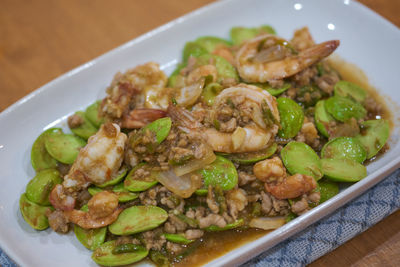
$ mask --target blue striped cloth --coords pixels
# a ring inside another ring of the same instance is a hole
[[[318,222],[310,226],[301,232],[281,243],[244,264],[243,267],[258,266],[303,266],[308,264],[334,249],[375,224],[398,209],[400,208],[400,183],[399,179],[400,173],[400,168],[385,179],[359,197]],[[0,249],[0,266],[5,267],[13,267],[17,266]]]

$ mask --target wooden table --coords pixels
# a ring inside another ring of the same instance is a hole
[[[32,1],[28,0],[0,0],[0,112],[20,98],[56,77],[73,68],[137,36],[188,12],[213,1],[211,0],[171,0],[167,1],[161,0],[146,1],[142,0],[121,0],[117,1],[101,0],[92,1],[70,0],[61,1],[45,0]],[[360,266],[382,265],[389,266],[400,262],[400,210],[373,227],[311,264],[313,266],[347,266],[353,264]],[[360,1],[375,10],[398,26],[400,26],[400,0],[362,0]]]

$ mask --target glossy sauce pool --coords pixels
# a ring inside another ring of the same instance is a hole
[[[380,94],[378,90],[373,86],[369,82],[367,75],[359,67],[354,64],[345,61],[338,56],[334,54],[329,59],[329,64],[335,69],[339,72],[343,80],[349,81],[354,83],[367,90],[368,94],[374,98],[382,107],[382,111],[381,118],[388,120],[390,125],[390,129],[393,129],[394,124],[393,122],[393,118],[392,114],[387,106],[387,102],[391,101],[390,97],[386,97]]]
[[[189,266],[201,266],[223,255],[236,248],[259,238],[264,235],[268,234],[271,231],[267,231],[258,229],[248,229],[246,230],[232,230],[215,233],[207,233],[203,236],[202,241],[198,248],[193,253],[188,255],[179,262],[176,262],[172,265],[178,267]],[[387,98],[379,94],[375,88],[369,84],[368,79],[364,72],[355,65],[347,62],[342,59],[337,55],[333,55],[329,60],[330,65],[338,71],[343,79],[354,83],[367,90],[370,95],[380,104],[382,105],[382,112],[381,117],[389,121],[391,130],[394,124],[393,125],[392,115],[386,104]],[[381,149],[384,150],[371,160],[375,160],[379,155],[383,154],[385,149]],[[369,164],[368,160],[363,164]]]
[[[175,263],[173,266],[181,267],[186,266],[199,266],[203,265],[212,260],[219,257],[240,246],[259,238],[264,235],[271,231],[267,231],[258,229],[248,229],[246,230],[230,230],[222,232],[214,233],[207,233],[202,237],[203,241],[200,245],[195,252],[184,258],[178,263]]]

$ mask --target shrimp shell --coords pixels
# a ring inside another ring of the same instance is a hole
[[[262,90],[261,88],[251,85],[243,84],[239,84],[239,85],[225,89],[215,98],[213,106],[213,110],[216,112],[222,104],[226,103],[227,99],[232,99],[236,97],[243,97],[248,102],[255,103],[257,108],[253,113],[252,116],[253,121],[259,126],[264,129],[268,129],[266,125],[263,118],[262,109],[261,105],[262,105],[264,100],[266,102],[273,115],[278,122],[280,121],[279,112],[277,107],[277,103],[275,98],[265,90]]]
[[[243,139],[238,146],[235,146],[232,133],[226,133],[220,132],[213,128],[206,128],[203,135],[209,144],[213,149],[215,151],[226,153],[237,153],[258,151],[267,147],[270,139],[272,137],[272,133],[258,127],[254,125],[248,125],[243,128],[246,134]]]
[[[88,186],[90,183],[101,184],[113,178],[117,173],[121,165],[123,158],[125,142],[127,138],[125,134],[120,132],[120,128],[117,124],[107,123],[102,125],[99,131],[93,136],[89,138],[88,143],[79,153],[68,174],[64,178],[63,186],[70,191],[77,191]]]
[[[135,109],[131,111],[127,114],[124,114],[122,118],[121,125],[122,128],[133,129],[140,128],[155,120],[162,118],[166,116],[166,112],[162,110],[158,109],[146,108],[141,108],[139,109]]]
[[[302,51],[298,54],[287,57],[281,60],[266,62],[252,62],[252,59],[258,52],[259,43],[268,38],[281,39],[271,34],[264,34],[244,43],[236,55],[236,64],[240,77],[247,82],[259,82],[263,83],[269,81],[282,79],[294,75],[331,54],[339,46],[340,42],[339,40],[333,40],[315,45]]]
[[[49,200],[53,207],[58,210],[62,210],[66,211],[69,210],[73,210],[75,205],[76,201],[72,196],[67,195],[65,191],[63,186],[61,184],[57,184],[50,193],[49,196]]]
[[[106,217],[100,218],[92,218],[88,212],[84,212],[79,210],[75,210],[64,211],[64,214],[69,221],[81,227],[81,228],[88,229],[100,228],[108,225],[112,223],[116,220],[123,209],[121,208],[116,208],[118,209],[114,210],[112,214]]]
[[[295,198],[307,193],[316,188],[317,184],[314,178],[311,176],[300,174],[297,174],[284,178],[283,181],[276,183],[265,183],[265,190],[278,199],[290,199]]]

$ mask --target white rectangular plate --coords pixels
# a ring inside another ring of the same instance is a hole
[[[341,39],[341,45],[337,51],[341,57],[361,67],[367,74],[371,82],[384,95],[390,96],[389,107],[393,112],[395,126],[392,134],[389,151],[376,161],[368,166],[368,177],[346,189],[335,197],[275,231],[255,241],[242,246],[210,263],[210,266],[239,264],[258,254],[306,227],[344,204],[381,180],[400,164],[400,145],[397,141],[399,129],[395,103],[400,103],[400,91],[397,86],[400,75],[398,65],[400,61],[400,30],[365,7],[355,2],[347,0],[323,1],[319,0],[297,1],[283,0],[232,0],[218,2],[200,9],[133,40],[110,52],[69,72],[44,86],[22,99],[0,114],[0,161],[2,165],[0,172],[0,247],[20,266],[95,266],[90,257],[91,253],[82,246],[72,234],[60,235],[48,230],[39,232],[32,229],[23,221],[18,208],[18,199],[25,189],[26,184],[35,175],[30,163],[30,148],[36,137],[46,128],[57,125],[65,126],[65,120],[68,114],[83,108],[104,95],[104,91],[115,73],[148,61],[157,61],[168,74],[180,59],[181,50],[185,42],[203,35],[214,35],[228,38],[229,29],[234,26],[257,26],[263,24],[270,24],[275,28],[280,36],[290,38],[294,30],[303,26],[308,26],[317,42],[333,39]]]

